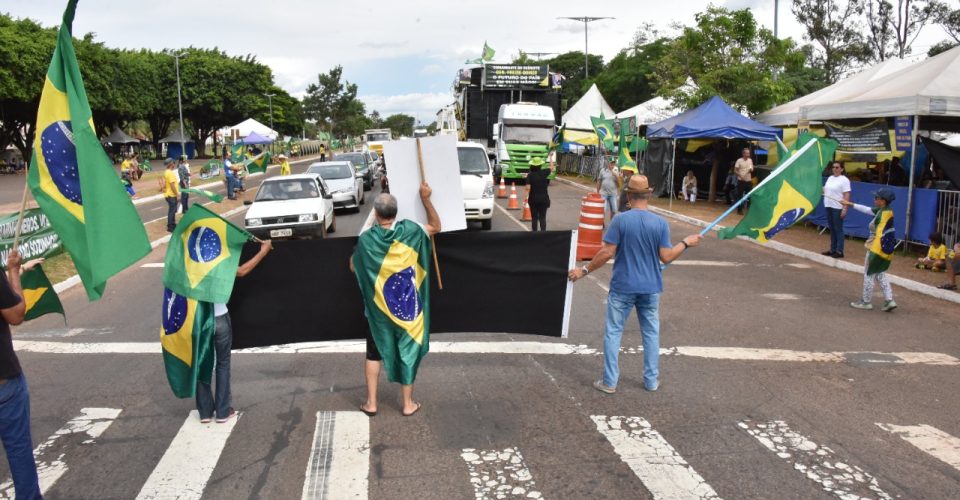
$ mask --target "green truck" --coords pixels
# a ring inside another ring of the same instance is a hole
[[[493,127],[492,139],[496,142],[496,164],[499,175],[506,179],[523,179],[529,169],[529,161],[534,158],[540,158],[547,164],[551,139],[556,131],[554,112],[552,108],[534,103],[518,102],[519,103],[501,105],[498,114],[498,121]],[[556,172],[551,172],[550,177],[554,179]]]

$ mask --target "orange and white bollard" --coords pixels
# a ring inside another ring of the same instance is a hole
[[[578,227],[578,236],[576,260],[591,260],[599,251],[602,245],[602,239],[604,216],[604,200],[598,193],[593,192],[582,198],[580,217]]]
[[[521,218],[522,221],[532,221],[532,216],[528,198],[526,198],[524,202],[523,210]]]
[[[519,210],[520,208],[518,202],[516,190],[516,186],[511,184],[511,192],[509,197],[507,209],[512,210]]]
[[[497,196],[498,198],[503,199],[507,198],[507,192],[505,183],[505,179],[501,176],[500,181],[499,188]]]

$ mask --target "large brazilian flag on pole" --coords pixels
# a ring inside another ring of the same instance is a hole
[[[762,242],[766,242],[780,232],[811,214],[820,201],[822,193],[822,173],[825,166],[832,158],[837,147],[836,140],[820,138],[810,133],[806,133],[800,136],[787,155],[782,155],[779,166],[760,184],[749,193],[750,207],[748,213],[735,227],[721,229],[717,235],[722,239],[730,239],[742,235]]]
[[[406,385],[413,384],[420,362],[429,350],[429,275],[431,252],[430,238],[417,223],[404,219],[388,230],[375,225],[360,236],[352,259],[358,283],[364,299],[365,311],[375,343],[383,360],[388,380]]]
[[[143,224],[94,131],[91,113],[74,50],[71,31],[77,0],[69,0],[58,35],[58,39],[43,87],[37,118],[28,182],[33,195],[70,254],[89,298],[95,300],[101,297],[108,279],[146,255],[151,249]]]

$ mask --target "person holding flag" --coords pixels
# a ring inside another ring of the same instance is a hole
[[[869,225],[870,234],[864,245],[867,251],[864,267],[863,289],[861,300],[849,303],[851,307],[858,309],[869,310],[873,309],[872,300],[875,283],[879,283],[884,296],[885,302],[881,309],[884,313],[893,311],[897,306],[893,296],[892,288],[886,274],[891,262],[896,243],[894,220],[894,213],[890,205],[895,200],[895,193],[890,188],[881,188],[874,193],[875,198],[873,208],[851,202],[844,199],[834,199],[845,206],[850,207],[859,212],[874,216]]]
[[[441,230],[441,219],[430,200],[432,189],[424,182],[420,186],[419,194],[427,216],[427,224],[423,225],[411,220],[396,220],[398,210],[396,197],[382,192],[374,201],[374,224],[361,233],[350,262],[350,269],[355,273],[361,292],[369,327],[366,350],[365,373],[368,399],[359,407],[362,412],[371,417],[378,413],[377,392],[381,361],[390,381],[402,384],[402,416],[413,416],[422,406],[413,400],[413,386],[420,362],[429,350],[429,280],[431,257],[431,238]]]

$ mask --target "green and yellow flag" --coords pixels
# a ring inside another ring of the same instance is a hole
[[[65,316],[64,309],[54,288],[40,266],[38,265],[20,275],[26,309],[24,320],[29,321],[50,313],[58,313]]]
[[[383,360],[386,372],[390,381],[408,385],[414,382],[419,364],[429,349],[429,275],[431,252],[430,238],[417,223],[403,219],[391,231],[375,226],[361,234],[352,258],[358,283],[364,299],[366,314],[375,343]]]
[[[243,162],[249,173],[261,172],[265,172],[270,163],[271,157],[271,152],[264,152]]]
[[[607,151],[613,151],[615,144],[615,135],[614,131],[613,120],[604,118],[601,112],[601,117],[591,117],[591,122],[600,142]]]
[[[77,0],[70,0],[65,10],[56,45],[43,87],[38,112],[28,182],[33,195],[70,254],[90,300],[100,299],[108,279],[146,255],[151,249],[143,224],[94,131],[91,113],[74,50],[71,31]]]
[[[163,284],[175,293],[193,299],[215,303],[225,303],[229,301],[235,279],[243,244],[253,236],[199,204],[193,204],[177,225],[171,237],[165,258]]]
[[[177,398],[187,398],[194,397],[198,380],[210,384],[214,361],[214,353],[212,347],[212,339],[215,332],[215,319],[212,304],[185,297],[165,288],[163,297],[160,336],[165,369],[169,385]]]
[[[242,143],[232,144],[230,149],[231,161],[235,163],[240,162],[244,160],[244,146]]]
[[[481,59],[486,62],[491,61],[495,55],[495,50],[487,44],[485,40],[484,45],[482,50]]]
[[[223,201],[223,196],[217,193],[208,190],[197,188],[180,188],[180,193],[187,193],[194,194],[205,197],[216,203]]]
[[[553,136],[549,145],[549,150],[553,150],[556,151],[561,149],[563,144],[563,137],[565,130],[565,124],[562,124],[557,130]]]
[[[621,170],[626,169],[637,172],[637,164],[635,158],[635,153],[632,155],[630,150],[633,145],[627,133],[629,129],[630,119],[621,119],[620,124],[619,147],[618,166]]]
[[[763,183],[749,193],[750,207],[746,216],[734,227],[721,229],[717,235],[722,239],[732,239],[740,234],[762,242],[766,242],[780,232],[811,214],[819,202],[822,194],[822,171],[833,156],[837,146],[836,141],[817,137],[806,132],[798,140],[785,158]]]
[[[873,222],[876,228],[873,240],[870,245],[868,251],[866,270],[866,275],[871,275],[885,272],[890,266],[896,245],[896,240],[893,210],[888,207],[881,209],[875,209],[875,216]]]

